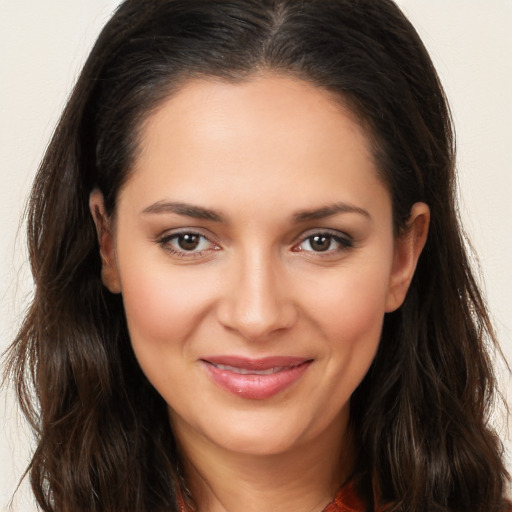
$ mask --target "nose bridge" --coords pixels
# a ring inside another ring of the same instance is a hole
[[[284,282],[285,276],[278,258],[269,249],[252,247],[242,251],[232,268],[232,285],[225,299],[227,303],[222,320],[225,325],[239,332],[246,339],[260,339],[266,337],[275,331],[289,327],[294,323],[295,313],[293,305],[289,298]]]

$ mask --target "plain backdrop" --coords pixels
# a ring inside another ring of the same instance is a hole
[[[480,259],[482,281],[505,355],[512,362],[512,274],[511,270],[512,168],[510,162],[512,155],[512,0],[399,0],[399,4],[416,27],[429,50],[443,82],[452,107],[457,132],[461,214]],[[67,97],[87,54],[100,30],[117,5],[118,0],[0,0],[0,351],[5,350],[15,334],[31,291],[30,271],[27,264],[23,229],[18,227],[33,176]],[[8,510],[8,503],[29,459],[32,440],[12,398],[12,390],[4,388],[0,397],[0,510]],[[31,512],[36,510],[25,482],[11,505],[15,512]],[[512,396],[510,373],[502,362],[498,367],[502,390]],[[510,453],[505,415],[497,413],[494,419]]]

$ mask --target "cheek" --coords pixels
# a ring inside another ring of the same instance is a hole
[[[329,354],[329,365],[325,376],[340,393],[347,399],[363,379],[374,358],[380,341],[389,281],[389,265],[386,263],[381,265],[369,266],[360,270],[349,269],[337,278],[332,279],[316,290],[322,293],[317,293],[309,308],[311,315],[327,343]]]
[[[330,339],[339,338],[348,342],[357,340],[356,334],[374,331],[375,327],[381,324],[385,309],[389,278],[389,265],[383,264],[372,266],[363,266],[359,268],[348,268],[333,276],[326,276],[326,279],[316,283],[316,291],[312,298],[309,309],[322,325]]]
[[[177,399],[173,390],[182,386],[187,374],[193,366],[195,360],[189,340],[194,338],[199,325],[209,307],[214,286],[209,281],[196,276],[191,276],[185,272],[173,272],[168,268],[163,270],[162,265],[145,265],[140,272],[125,272],[122,280],[123,298],[131,344],[140,367],[148,379],[168,403],[175,403]],[[184,389],[177,397],[185,402],[191,398]],[[201,287],[192,285],[201,281]]]
[[[185,341],[197,327],[212,301],[217,284],[200,273],[181,268],[175,269],[160,262],[148,262],[138,265],[133,257],[128,261],[120,262],[120,268],[124,306],[132,344],[141,364],[145,356],[154,358],[165,351],[182,351],[186,349]]]

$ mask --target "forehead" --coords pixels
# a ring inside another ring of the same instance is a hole
[[[303,202],[314,201],[316,196],[329,195],[321,200],[336,202],[344,190],[360,188],[370,193],[372,189],[382,187],[370,148],[368,137],[353,113],[327,91],[307,82],[283,76],[262,76],[238,83],[204,80],[189,81],[161,105],[145,122],[140,133],[138,156],[127,188],[138,194],[131,199],[148,201],[159,195],[181,194],[180,200],[208,203],[214,194],[224,192],[231,201],[249,202],[264,191],[276,201],[285,193],[292,193]]]
[[[159,143],[158,131],[165,137],[172,134],[186,135],[186,130],[199,143],[203,140],[219,140],[231,132],[241,138],[248,136],[254,139],[257,133],[264,134],[260,129],[266,126],[273,128],[272,137],[276,142],[286,142],[278,137],[284,134],[286,139],[292,142],[294,137],[305,136],[309,139],[314,128],[317,133],[317,142],[330,132],[335,133],[341,122],[359,138],[365,150],[369,149],[368,138],[357,117],[339,96],[311,83],[292,77],[265,73],[239,82],[229,82],[213,79],[200,79],[185,81],[145,121],[140,132],[140,150],[151,149],[151,142]],[[281,144],[282,151],[286,151],[286,144]],[[262,138],[258,137],[256,142],[262,142]]]

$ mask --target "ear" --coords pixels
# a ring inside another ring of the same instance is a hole
[[[94,189],[90,195],[89,202],[89,207],[95,224],[100,250],[100,254],[102,265],[102,269],[101,278],[104,286],[108,288],[111,293],[121,293],[121,286],[115,252],[115,246],[111,220],[106,213],[104,203],[103,195],[98,189]]]
[[[394,311],[400,307],[404,300],[413,277],[419,257],[424,247],[427,237],[430,218],[430,211],[428,206],[424,203],[415,203],[412,208],[410,216],[405,231],[396,237],[393,264],[386,301],[386,312],[390,312]]]

